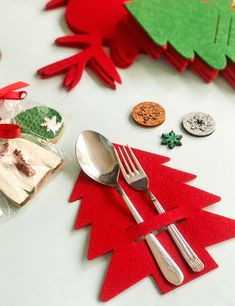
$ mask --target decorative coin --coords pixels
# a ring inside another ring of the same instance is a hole
[[[199,112],[194,112],[185,116],[183,120],[183,126],[186,131],[191,134],[195,136],[207,136],[214,132],[215,130],[215,122],[211,116],[205,113]]]
[[[164,122],[165,118],[165,111],[163,107],[159,104],[154,102],[142,102],[135,106],[132,111],[132,117],[134,121],[138,124],[142,126],[149,127],[154,127],[159,125]]]

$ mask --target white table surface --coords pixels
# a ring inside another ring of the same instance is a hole
[[[60,88],[61,76],[43,81],[35,75],[35,71],[42,66],[74,54],[76,50],[53,46],[54,39],[69,33],[63,18],[64,9],[59,9],[43,13],[44,0],[0,0],[0,47],[2,54],[0,65],[0,82],[1,86],[20,80],[30,83],[29,99],[54,107],[64,112],[69,118],[68,126],[59,146],[64,150],[66,160],[64,170],[42,189],[35,199],[15,216],[0,224],[0,306],[53,306],[102,305],[98,298],[102,282],[111,257],[107,255],[92,261],[85,259],[89,234],[89,228],[74,232],[73,225],[80,202],[69,204],[68,199],[79,170],[74,153],[75,140],[82,130],[92,129],[100,132],[112,141],[120,143],[128,143],[132,146],[171,157],[170,166],[196,174],[198,178],[191,184],[221,196],[223,200],[208,210],[235,219],[235,191],[234,187],[235,157],[235,92],[220,78],[210,85],[206,85],[189,70],[181,76],[162,60],[153,62],[145,56],[140,56],[133,66],[127,70],[119,70],[124,83],[114,91],[106,88],[86,70],[79,85],[70,94]],[[152,305],[173,306],[203,305],[224,306],[235,305],[234,277],[235,269],[235,240],[230,240],[207,249],[221,267],[164,296],[161,296],[150,278],[146,278],[107,303],[110,306]],[[131,122],[129,115],[133,105],[144,100],[159,101],[167,110],[167,120],[161,127],[145,130]],[[180,125],[183,116],[192,111],[205,111],[213,116],[217,124],[216,133],[206,138],[194,138],[181,130]],[[183,146],[171,151],[159,144],[161,133],[173,130],[183,134]]]

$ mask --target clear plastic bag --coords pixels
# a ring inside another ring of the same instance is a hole
[[[18,82],[0,89],[0,180],[0,221],[9,217],[17,212],[17,208],[21,207],[30,201],[34,195],[38,192],[42,185],[46,183],[53,173],[61,167],[63,163],[63,154],[53,143],[57,142],[62,134],[65,124],[65,119],[59,112],[49,107],[44,106],[24,98],[28,95],[26,91],[18,91],[29,85],[22,82]],[[20,135],[20,129],[16,126],[10,126],[14,124],[20,125],[21,131],[21,137],[17,137]],[[17,127],[16,132],[13,127]]]
[[[5,220],[14,214],[16,210],[9,202],[6,198],[2,192],[0,192],[0,222]]]

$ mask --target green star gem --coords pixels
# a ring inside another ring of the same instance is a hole
[[[182,146],[182,141],[181,143],[182,135],[177,135],[173,132],[175,131],[172,131],[168,134],[163,133],[161,137],[162,139],[161,143],[162,145],[166,145],[171,149],[172,149],[176,146]]]

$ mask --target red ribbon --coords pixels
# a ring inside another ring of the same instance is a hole
[[[17,82],[4,87],[0,89],[0,100],[20,100],[24,99],[27,95],[27,92],[25,91],[14,91],[26,87],[30,85],[26,83],[19,81],[21,82]]]
[[[3,100],[20,100],[24,99],[27,95],[27,91],[15,91],[26,87],[30,85],[28,84],[20,81],[9,85],[4,87],[0,89],[0,101]],[[20,127],[18,125],[12,124],[0,124],[0,138],[5,139],[11,139],[20,137],[21,133]]]
[[[11,139],[20,137],[21,133],[20,126],[19,126],[15,124],[0,124],[0,138],[5,139]]]

